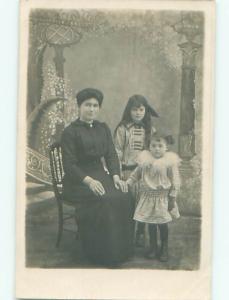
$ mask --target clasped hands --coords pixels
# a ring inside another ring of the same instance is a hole
[[[87,175],[83,181],[95,195],[99,196],[103,196],[105,194],[105,190],[101,182],[92,178],[88,176]],[[114,184],[116,188],[116,189],[120,190],[125,193],[128,192],[128,186],[126,182],[121,180],[120,179],[118,175],[114,175],[113,178]]]

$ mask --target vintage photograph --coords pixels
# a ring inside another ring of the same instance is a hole
[[[27,270],[70,269],[142,270],[201,271],[202,224],[207,221],[203,215],[203,181],[205,176],[203,150],[204,139],[210,139],[203,127],[212,125],[204,121],[204,87],[205,79],[206,16],[203,9],[153,9],[146,6],[137,8],[81,7],[33,7],[28,12],[26,64],[24,68],[25,96],[23,109],[25,116],[25,188],[24,227],[25,255],[24,266]]]

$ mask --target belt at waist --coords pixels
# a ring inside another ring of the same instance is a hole
[[[133,170],[137,167],[137,163],[136,165],[128,165],[122,164],[122,170],[125,171],[131,171]]]

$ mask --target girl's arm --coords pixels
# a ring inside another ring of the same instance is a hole
[[[180,178],[178,164],[176,164],[171,166],[171,185],[172,183],[169,194],[168,211],[171,211],[175,206],[175,204],[176,198],[180,189]]]
[[[178,193],[179,193],[181,182],[180,184],[180,179],[179,168],[178,164],[173,164],[175,165],[172,165],[170,170],[171,175],[170,177],[172,185],[170,191],[169,196],[176,198]]]
[[[108,168],[109,173],[113,176],[116,175],[120,176],[120,172],[119,161],[114,145],[112,138],[111,132],[109,128],[105,122],[104,124],[107,135],[107,151],[105,155],[104,156],[105,161]]]
[[[125,141],[126,131],[125,127],[121,125],[117,129],[114,136],[114,143],[115,147],[120,163],[122,162],[124,154],[125,145]]]
[[[142,170],[140,166],[138,166],[130,175],[127,181],[125,182],[130,186],[131,186],[135,183],[140,180],[141,176],[141,172],[142,174],[141,170]]]

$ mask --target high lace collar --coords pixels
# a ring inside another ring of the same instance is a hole
[[[94,127],[98,125],[96,124],[100,123],[96,120],[94,120],[90,123],[86,123],[88,122],[83,121],[78,118],[79,119],[76,119],[73,123],[74,125],[79,126],[84,126],[88,128]]]
[[[133,122],[126,124],[126,127],[129,129],[133,127],[138,128],[145,128],[145,125],[142,121],[138,123]]]

